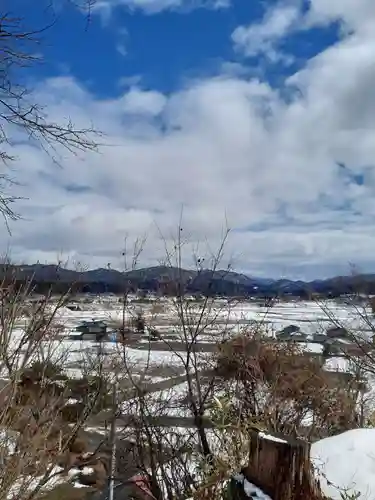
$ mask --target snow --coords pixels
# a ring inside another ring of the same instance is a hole
[[[217,300],[209,312],[214,319],[212,323],[205,321],[208,326],[201,325],[201,331],[198,335],[199,341],[210,342],[216,342],[223,337],[248,327],[248,322],[252,322],[265,330],[266,334],[273,336],[276,331],[291,324],[295,324],[310,337],[314,333],[322,331],[332,325],[329,315],[346,324],[351,321],[358,328],[358,312],[348,306],[330,301],[326,301],[322,306],[316,303],[299,301],[284,303],[277,303],[271,308],[265,308],[252,301],[245,301],[234,305],[222,304]],[[89,304],[81,304],[82,308],[89,308],[82,311],[72,311],[64,307],[57,311],[55,319],[64,325],[64,334],[70,333],[82,320],[101,319],[105,321],[121,321],[123,313],[122,305],[117,303],[110,297],[102,297],[100,302]],[[50,348],[57,363],[67,355],[70,362],[76,365],[67,366],[68,374],[75,376],[80,376],[79,365],[87,354],[95,349],[94,343],[62,339],[51,344]],[[162,351],[132,348],[126,348],[126,357],[130,364],[142,369],[148,366],[165,365],[181,366],[180,356],[168,350]],[[145,304],[133,306],[141,309],[146,319],[162,334],[175,335],[177,340],[179,336],[179,327],[172,300],[166,300],[162,303],[166,313],[153,315],[152,310],[153,304]],[[322,353],[322,344],[312,343],[308,342],[299,344],[301,349],[316,353]],[[189,308],[189,323],[194,322],[200,310],[200,305]],[[109,353],[120,348],[115,344],[105,346],[105,351]],[[149,341],[140,337],[140,343],[144,343]],[[130,317],[130,313],[126,311],[126,315]],[[22,330],[18,329],[18,336]],[[199,353],[203,360],[203,354]],[[193,327],[197,325],[188,325]]]
[[[271,435],[267,434],[263,432],[259,432],[259,437],[263,439],[275,442],[283,443],[287,442],[284,440]]]
[[[295,324],[300,327],[301,331],[309,335],[326,330],[329,326],[334,326],[333,319],[342,326],[361,331],[371,331],[372,317],[369,311],[330,300],[319,303],[306,301],[293,301],[276,303],[269,307],[265,307],[253,301],[237,302],[233,304],[218,300],[209,304],[205,312],[214,319],[213,334],[227,327],[238,329],[236,322],[254,322],[259,323],[264,327],[277,331],[291,324]],[[81,303],[82,311],[72,311],[64,306],[55,312],[55,320],[66,328],[72,330],[82,321],[95,319],[122,322],[124,312],[121,304],[108,297],[103,296],[100,301],[89,304]],[[171,320],[177,323],[176,308],[172,299],[164,299],[163,304],[163,311],[154,313],[155,303],[130,304],[131,311],[125,310],[125,321],[129,320],[135,310],[142,310],[142,313],[152,326],[163,332],[167,329],[172,330]],[[202,307],[198,304],[191,304],[188,309],[189,324],[194,322],[194,318],[198,318]],[[204,334],[207,334],[206,328]]]
[[[21,491],[24,494],[26,492],[33,492],[39,485],[42,480],[44,480],[44,476],[33,476],[23,475],[13,484],[8,493],[7,499],[14,500]],[[43,490],[49,490],[62,483],[64,479],[60,473],[64,470],[60,467],[55,466],[49,472],[49,476],[46,483],[43,486]]]
[[[79,401],[77,399],[73,398],[69,398],[66,402],[66,405],[73,405],[78,403]]]
[[[298,343],[298,346],[304,351],[312,353],[320,354],[323,352],[323,348],[322,344],[316,343]]]
[[[271,500],[271,498],[267,495],[260,489],[246,479],[243,474],[235,474],[233,477],[234,480],[242,484],[244,489],[244,491],[248,498],[252,498],[256,500]]]
[[[94,473],[94,469],[91,467],[85,466],[84,468],[83,466],[82,473],[84,475],[89,475]]]
[[[268,335],[273,336],[278,331],[291,324],[299,326],[302,332],[309,336],[305,342],[299,344],[301,349],[316,353],[322,353],[322,344],[309,342],[314,333],[324,332],[336,322],[359,336],[369,335],[373,320],[370,314],[363,320],[363,310],[333,301],[325,301],[320,304],[306,301],[293,301],[275,304],[269,309],[253,301],[231,304],[215,301],[210,313],[212,324],[206,317],[198,335],[199,341],[216,342],[226,336],[257,325]],[[347,432],[341,435],[318,441],[312,445],[312,457],[325,493],[335,500],[341,500],[340,491],[349,488],[352,492],[361,491],[361,500],[375,500],[375,429],[361,429]],[[101,297],[100,301],[89,304],[81,303],[82,311],[72,311],[65,307],[58,310],[54,320],[63,326],[64,335],[71,334],[82,321],[95,319],[121,322],[123,318],[122,304],[117,303],[117,298]],[[147,367],[180,367],[186,357],[186,352],[175,353],[167,349],[163,351],[125,347],[109,343],[104,346],[105,354],[122,355],[124,350],[128,366],[146,374]],[[66,373],[75,377],[82,376],[81,363],[97,351],[98,345],[92,342],[67,339],[61,336],[60,340],[46,343],[45,352],[57,363],[65,358]],[[184,417],[190,414],[186,405],[182,401],[187,391],[187,383],[183,382],[168,389],[145,395],[152,414]],[[181,333],[172,299],[164,299],[162,313],[151,313],[155,303],[133,303],[133,311],[141,310],[147,321],[163,335],[179,337]],[[324,366],[325,370],[350,371],[350,363],[343,357],[327,359]],[[271,500],[242,476],[242,482],[247,495],[266,500]],[[189,325],[193,330],[201,308],[200,304],[192,304],[188,314]],[[13,331],[12,343],[19,341],[23,333],[21,319]],[[191,429],[174,427],[164,431],[179,436],[191,433]],[[12,440],[0,433],[3,445],[12,446]],[[133,406],[137,400],[124,402],[124,410]],[[262,433],[263,438],[282,442],[281,439]],[[211,355],[206,353],[196,353],[200,361]],[[153,375],[150,381],[157,382],[167,378]],[[208,430],[212,445],[216,444],[215,436]],[[312,417],[309,413],[303,423],[309,423]],[[91,428],[97,432],[105,433],[105,429]],[[149,342],[140,336],[140,343]],[[127,310],[125,321],[131,317]],[[370,384],[375,388],[375,380]],[[28,319],[22,318],[25,325]],[[325,477],[333,484],[329,485]]]
[[[375,500],[375,429],[355,429],[336,436],[321,440],[313,444],[311,450],[311,456],[316,476],[320,481],[323,493],[331,500],[344,500],[342,495],[345,491],[349,495],[360,494],[359,500]],[[243,485],[247,497],[262,500],[270,500],[272,499],[253,484],[246,480],[243,474],[236,474],[232,477]],[[173,428],[175,435],[179,436],[184,434],[191,435],[191,430],[184,428]],[[212,438],[212,432],[208,431],[208,437]],[[264,437],[273,439],[272,436],[264,435]],[[171,438],[173,443],[173,432]]]
[[[81,470],[77,468],[71,468],[68,472],[68,474],[67,474],[69,478],[73,478],[77,476],[81,473]]]
[[[351,363],[349,359],[342,357],[334,357],[326,360],[323,366],[323,369],[327,371],[342,372],[349,372],[351,368]]]
[[[6,456],[15,453],[16,446],[17,442],[17,437],[19,433],[5,428],[0,428],[0,452],[1,456]]]
[[[76,482],[72,485],[76,488],[89,488],[89,486],[88,485],[84,485],[78,482]]]
[[[96,427],[86,426],[85,429],[86,432],[98,433],[105,436],[108,434],[108,430],[106,427],[94,426]]]
[[[334,500],[342,500],[341,493],[345,491],[352,494],[361,493],[360,500],[375,500],[375,429],[354,429],[341,434],[321,440],[313,444],[311,450],[311,458],[317,474],[320,480],[323,493]]]
[[[191,416],[191,412],[188,407],[187,403],[183,404],[181,401],[188,393],[188,386],[187,382],[182,382],[169,388],[147,394],[144,397],[144,401],[150,414],[156,416],[187,417]],[[128,399],[123,405],[121,409],[125,414],[130,408],[137,408],[138,398]]]

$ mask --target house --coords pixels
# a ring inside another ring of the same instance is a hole
[[[351,339],[351,336],[347,329],[343,327],[335,326],[330,328],[326,331],[326,333],[328,338],[335,339]]]
[[[353,342],[343,339],[328,339],[324,344],[323,356],[328,357],[330,356],[341,355],[357,357],[363,357],[367,356],[373,349],[372,343]]]
[[[314,333],[312,337],[312,340],[315,342],[324,343],[328,338],[326,334],[324,333]]]
[[[284,341],[306,341],[307,337],[308,336],[304,333],[300,331],[300,327],[296,325],[289,325],[278,332],[277,332],[276,336],[277,340]]]
[[[93,320],[91,321],[83,321],[76,329],[77,332],[81,333],[81,340],[87,340],[100,341],[104,339],[107,335],[107,326],[105,322],[98,320]]]
[[[80,311],[82,310],[80,306],[78,305],[80,304],[68,304],[67,303],[66,308],[72,311]]]
[[[324,343],[323,353],[323,357],[328,357],[332,356],[343,355],[346,343],[347,342],[340,340],[342,339],[328,337]]]

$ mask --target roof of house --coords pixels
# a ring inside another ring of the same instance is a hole
[[[303,337],[303,338],[307,337],[307,334],[301,331],[299,326],[293,325],[288,325],[278,332],[276,333],[277,337]]]
[[[349,335],[349,333],[347,329],[343,327],[337,326],[332,327],[328,328],[326,332],[327,336],[342,336],[344,337]]]
[[[79,326],[107,326],[107,324],[102,320],[98,320],[92,319],[94,320],[85,320],[81,322]]]

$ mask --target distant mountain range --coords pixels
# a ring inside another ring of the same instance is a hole
[[[173,294],[181,290],[187,293],[196,293],[208,295],[243,296],[253,295],[270,296],[288,295],[305,297],[314,293],[329,296],[337,296],[342,294],[358,292],[375,293],[375,274],[367,274],[337,277],[325,280],[316,280],[308,282],[283,279],[276,280],[251,277],[231,271],[223,270],[212,271],[208,270],[190,270],[164,266],[158,266],[133,270],[125,272],[107,268],[84,271],[77,271],[66,269],[53,265],[33,264],[35,265],[12,265],[0,267],[0,276],[15,279],[20,282],[28,279],[33,281],[37,290],[44,290],[48,287],[61,290],[73,285],[78,291],[100,293],[107,292],[120,293],[126,290],[160,291],[162,293]]]

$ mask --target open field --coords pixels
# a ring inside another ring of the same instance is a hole
[[[115,353],[126,354],[126,358],[134,373],[144,374],[147,368],[147,381],[178,375],[181,370],[181,359],[186,353],[186,346],[194,337],[193,348],[198,357],[207,358],[206,354],[215,352],[217,344],[235,334],[250,329],[258,329],[270,338],[274,338],[277,332],[290,325],[296,325],[307,337],[305,343],[300,346],[313,353],[320,354],[323,348],[321,344],[313,342],[313,334],[323,333],[329,328],[338,324],[362,337],[370,338],[373,321],[371,312],[333,301],[327,301],[320,303],[297,301],[276,303],[270,307],[251,301],[244,302],[217,300],[207,307],[201,319],[201,303],[192,303],[184,314],[184,326],[179,318],[172,300],[164,299],[160,302],[142,304],[130,303],[124,312],[121,304],[109,297],[104,296],[90,304],[80,303],[81,311],[72,311],[64,306],[56,312],[53,322],[60,328],[58,338],[49,344],[49,353],[57,362],[60,358],[72,376],[79,369],[81,364],[100,352],[109,357]],[[111,327],[119,326],[123,323],[128,324],[135,315],[141,311],[147,325],[157,330],[159,336],[157,340],[151,340],[147,334],[129,334],[126,348],[107,342],[101,346],[93,342],[76,340],[69,338],[81,321],[103,320]],[[14,331],[15,338],[21,334],[27,320],[22,318],[17,321],[17,327]]]

